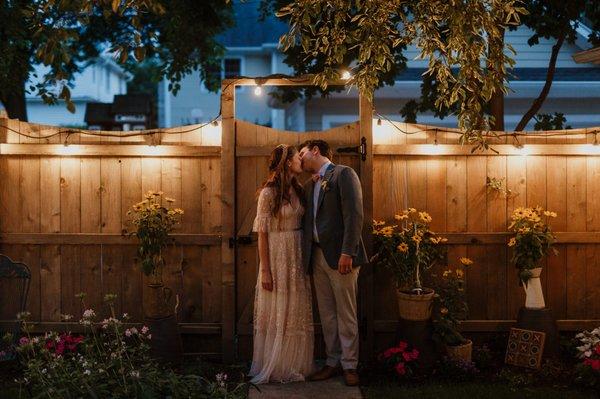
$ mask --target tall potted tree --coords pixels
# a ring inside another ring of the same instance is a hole
[[[144,296],[144,311],[146,323],[150,326],[154,338],[152,342],[153,352],[156,357],[175,363],[180,363],[182,352],[182,345],[177,323],[174,307],[171,303],[172,292],[171,288],[165,286],[162,278],[165,265],[163,251],[173,240],[170,234],[179,222],[184,212],[178,208],[171,208],[174,200],[163,196],[163,192],[150,191],[145,194],[145,199],[134,205],[128,212],[131,223],[135,229],[131,234],[139,239],[138,254],[142,272],[147,278],[147,289]]]
[[[545,210],[540,207],[534,208],[517,208],[513,212],[509,229],[513,234],[508,243],[509,247],[513,248],[512,261],[517,269],[520,282],[523,286],[526,294],[525,308],[530,309],[545,309],[545,303],[540,278],[542,267],[539,261],[551,251],[556,254],[556,249],[552,247],[556,240],[549,226],[549,219],[557,216],[555,212]]]
[[[377,253],[374,261],[391,271],[397,288],[397,295],[400,317],[406,320],[420,321],[427,320],[431,317],[431,307],[435,291],[422,286],[423,276],[434,264],[444,258],[445,251],[441,244],[447,240],[438,236],[428,227],[433,218],[426,212],[419,212],[414,208],[410,208],[395,216],[396,222],[389,224],[385,222],[374,221],[374,240]]]

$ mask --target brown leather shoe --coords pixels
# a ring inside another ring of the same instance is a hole
[[[357,371],[354,369],[345,369],[343,371],[345,383],[348,386],[355,386],[359,385],[359,377]]]
[[[342,371],[341,366],[332,367],[327,365],[326,364],[323,368],[310,376],[308,378],[309,381],[319,381],[326,380],[335,376],[340,375]]]

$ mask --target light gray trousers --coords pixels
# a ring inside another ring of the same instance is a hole
[[[313,246],[313,276],[319,312],[326,348],[327,359],[326,364],[333,367],[341,363],[343,369],[357,369],[359,350],[359,341],[357,315],[357,298],[359,267],[354,268],[351,273],[344,275],[340,274],[337,269],[333,269],[328,266],[322,251],[319,247]]]

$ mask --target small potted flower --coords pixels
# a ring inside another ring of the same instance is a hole
[[[464,337],[459,330],[460,321],[465,320],[468,316],[468,307],[465,295],[465,287],[464,274],[463,270],[458,268],[454,270],[445,270],[436,287],[436,302],[435,311],[433,315],[433,323],[434,331],[433,338],[435,342],[444,347],[446,353],[449,359],[470,362],[472,355],[472,341]],[[473,261],[468,258],[460,258],[460,263],[466,267],[472,265]]]
[[[395,216],[395,223],[389,224],[385,222],[374,221],[374,239],[377,253],[374,258],[375,263],[381,265],[391,271],[396,284],[400,318],[407,320],[428,320],[431,316],[431,307],[435,291],[430,288],[422,287],[423,274],[429,270],[432,266],[443,259],[445,255],[444,247],[440,244],[448,240],[438,236],[428,227],[433,218],[426,212],[419,212],[414,208],[410,208]]]
[[[413,372],[413,365],[419,358],[419,351],[415,348],[409,347],[408,343],[404,341],[400,341],[398,345],[387,349],[379,356],[380,361],[383,361],[386,366],[391,370],[393,370],[398,377],[403,378],[407,378],[411,376]]]
[[[545,309],[545,303],[540,278],[542,267],[539,261],[551,251],[556,254],[556,250],[553,246],[556,240],[549,226],[548,220],[557,216],[555,212],[545,210],[538,206],[534,208],[516,208],[511,217],[511,223],[508,230],[513,233],[507,245],[513,249],[512,261],[518,270],[518,275],[520,282],[524,287],[526,298],[525,307],[529,309]]]

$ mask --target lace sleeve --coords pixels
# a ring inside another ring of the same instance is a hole
[[[269,188],[263,188],[259,195],[257,209],[257,213],[256,217],[254,221],[253,230],[255,232],[268,232],[270,229],[272,217],[273,190]]]

